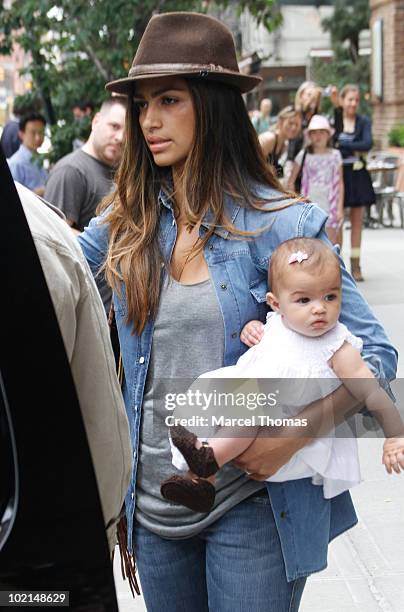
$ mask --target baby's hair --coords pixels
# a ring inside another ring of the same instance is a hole
[[[282,243],[276,248],[271,257],[268,275],[268,283],[269,287],[272,292],[276,291],[276,285],[281,281],[283,273],[293,267],[319,275],[326,266],[334,266],[341,273],[339,260],[335,252],[325,243],[321,239],[301,237],[303,238],[292,238]],[[299,263],[299,262],[288,264],[291,253],[295,253],[299,251],[307,254],[308,258]]]

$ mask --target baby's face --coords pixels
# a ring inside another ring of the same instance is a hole
[[[339,317],[341,305],[341,284],[339,270],[335,269],[329,270],[315,276],[296,267],[301,264],[294,263],[293,273],[286,273],[280,282],[273,302],[268,295],[270,305],[280,313],[286,326],[303,335],[312,337],[321,336],[335,326]]]

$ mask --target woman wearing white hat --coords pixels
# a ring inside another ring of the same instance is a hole
[[[302,172],[302,180],[301,191],[302,195],[307,196],[328,214],[326,229],[328,236],[333,244],[341,243],[341,231],[344,214],[344,188],[342,166],[342,157],[339,151],[330,146],[330,140],[333,134],[333,130],[330,126],[327,118],[321,115],[314,115],[310,121],[308,128],[309,145],[300,151],[295,160],[290,180],[290,187],[292,188],[298,174]]]

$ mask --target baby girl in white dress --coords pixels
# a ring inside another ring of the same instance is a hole
[[[341,307],[341,273],[338,257],[324,242],[313,238],[295,238],[282,243],[273,253],[270,264],[267,300],[273,311],[268,313],[263,333],[259,329],[260,322],[249,322],[242,331],[241,339],[251,347],[238,361],[236,365],[209,372],[198,378],[283,379],[300,379],[299,384],[291,382],[293,392],[289,393],[283,408],[285,416],[295,416],[309,403],[328,395],[342,384],[360,401],[366,400],[367,406],[380,421],[384,430],[402,433],[401,420],[390,399],[380,387],[361,356],[362,340],[350,333],[346,326],[338,321]],[[200,438],[182,426],[170,427],[170,441],[174,465],[178,470],[191,470],[183,476],[174,475],[162,483],[161,492],[165,498],[185,505],[197,511],[208,512],[212,507],[216,496],[212,477],[221,466],[243,453],[256,438],[260,427],[248,427],[248,437],[241,436],[221,437],[220,429],[209,440]],[[356,440],[346,424],[346,438],[340,425],[338,436],[320,437],[301,449],[267,481],[282,481],[311,477],[313,484],[322,485],[324,497],[329,498],[339,494],[360,482],[360,470]],[[396,438],[385,441],[383,462],[390,473],[392,464],[402,465],[404,438]],[[390,429],[385,427],[387,415],[390,419]]]

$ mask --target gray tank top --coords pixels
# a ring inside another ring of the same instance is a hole
[[[164,379],[181,378],[194,379],[203,373],[223,366],[224,342],[224,331],[223,320],[213,285],[210,279],[193,285],[183,285],[172,279],[164,283],[161,293],[160,305],[154,328],[152,348],[144,396],[141,422],[136,494],[136,509],[135,518],[144,527],[165,538],[184,538],[193,536],[215,521],[238,503],[263,487],[263,483],[256,482],[248,479],[243,472],[230,465],[223,466],[216,475],[216,495],[215,506],[209,514],[196,513],[185,507],[167,501],[160,495],[160,483],[167,477],[178,472],[171,463],[171,453],[165,419],[168,413],[161,403],[153,404],[153,398],[161,396]]]

